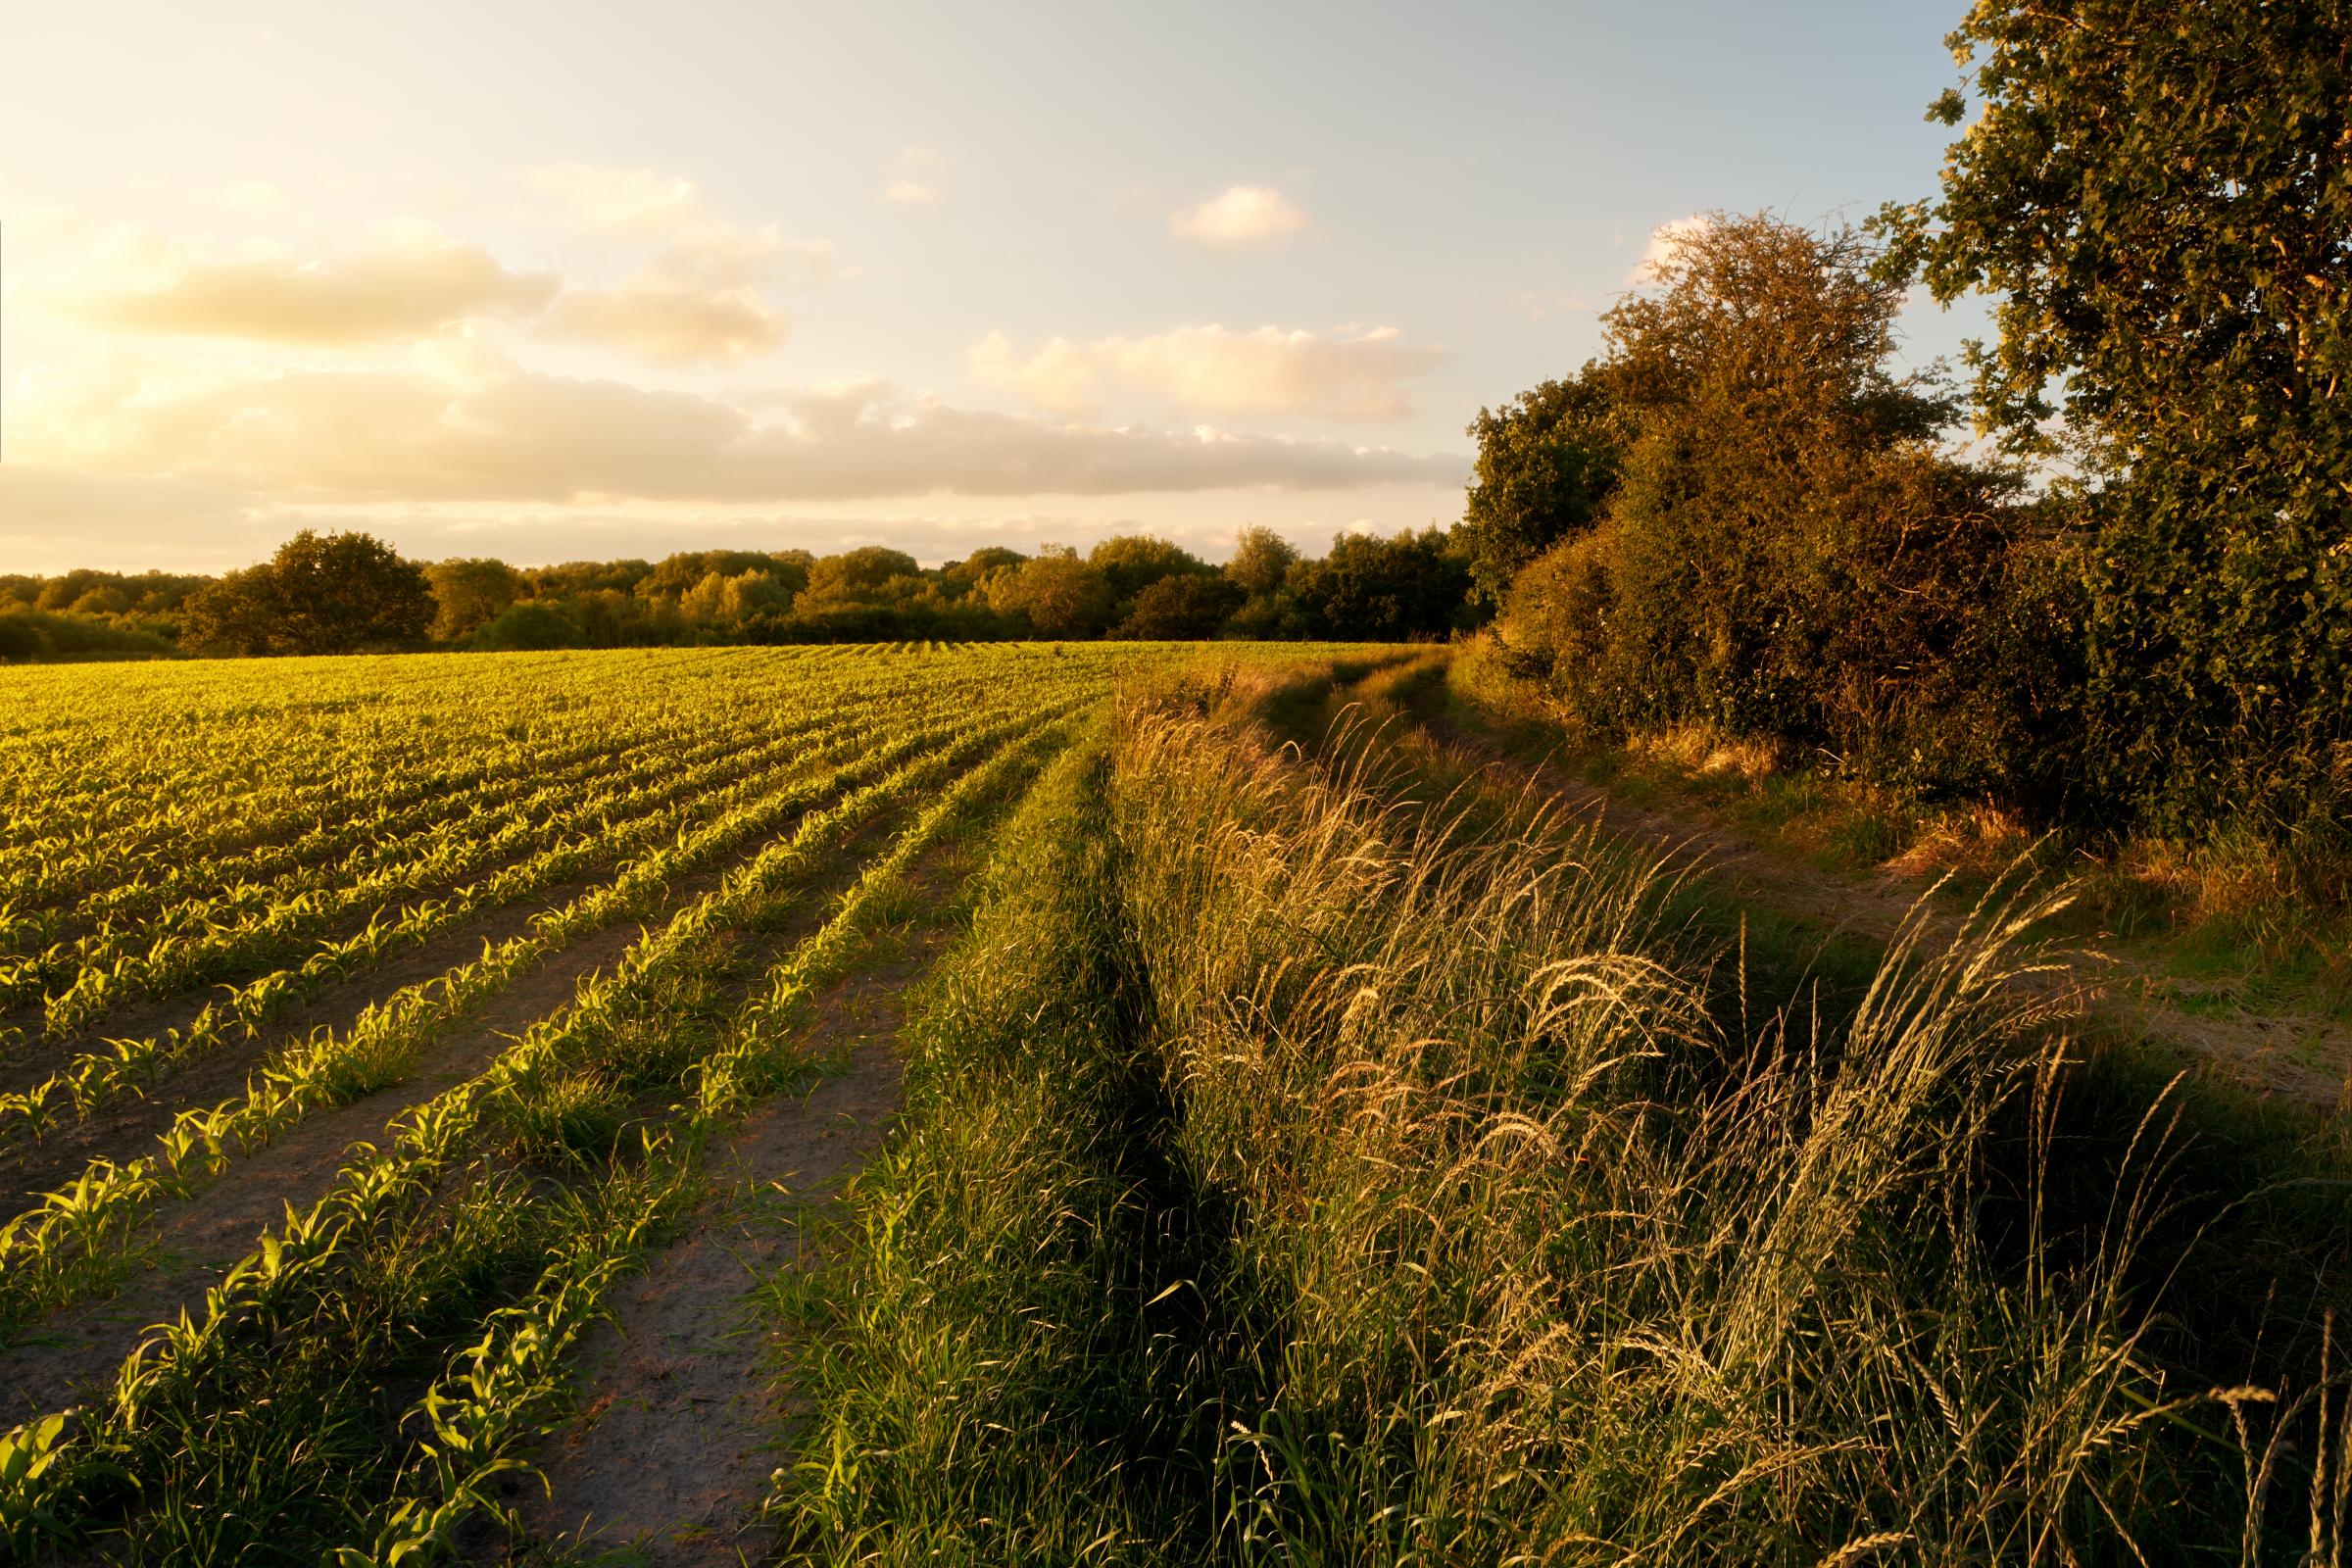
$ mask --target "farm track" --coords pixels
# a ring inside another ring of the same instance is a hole
[[[710,1160],[708,1195],[681,1231],[622,1292],[612,1315],[590,1335],[580,1358],[580,1410],[535,1461],[545,1484],[513,1487],[517,1528],[510,1540],[479,1529],[468,1555],[478,1562],[529,1561],[535,1553],[629,1549],[661,1568],[713,1567],[766,1557],[773,1546],[758,1509],[772,1470],[787,1459],[808,1412],[786,1381],[756,1296],[783,1273],[821,1263],[823,1240],[845,1184],[886,1139],[900,1102],[906,995],[955,933],[934,917],[909,934],[895,956],[837,980],[813,1001],[802,1045],[825,1069],[806,1096],[781,1095],[750,1113],[721,1140]],[[926,903],[947,899],[952,873],[934,851],[907,880]]]

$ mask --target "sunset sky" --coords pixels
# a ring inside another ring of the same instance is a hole
[[[1931,192],[1948,132],[1921,116],[1956,72],[1941,44],[1960,0],[1503,6],[47,5],[12,0],[0,22],[0,570],[238,566],[302,525],[368,527],[420,558],[490,553],[519,564],[709,548],[900,546],[931,564],[986,543],[1076,543],[1143,527],[1220,559],[1243,522],[1268,523],[1318,553],[1337,531],[1454,520],[1477,409],[1582,364],[1660,226],[1715,207],[1815,220]],[[1919,305],[1906,319],[1915,355],[1948,354],[1979,320]]]

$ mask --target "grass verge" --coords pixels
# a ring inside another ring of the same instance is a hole
[[[791,1287],[819,1417],[773,1503],[796,1554],[824,1562],[1838,1562],[2341,1560],[2347,1497],[2341,1385],[2214,1388],[2161,1345],[2190,1250],[2167,1229],[2167,1125],[2144,1102],[2093,1206],[2062,1164],[2077,1088],[2066,1046],[2016,977],[2029,907],[1989,904],[1948,949],[1912,930],[1854,982],[1757,997],[1641,860],[1526,804],[1404,798],[1361,760],[1310,766],[1219,718],[1225,692],[1132,706],[1108,747],[1065,759],[1016,820],[989,873],[972,933],[929,986],[900,1138],[859,1182],[841,1262]]]

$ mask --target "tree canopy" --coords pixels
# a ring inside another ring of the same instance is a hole
[[[2142,0],[1981,0],[1950,38],[1982,111],[1950,150],[1939,197],[1883,213],[1894,276],[1918,270],[1940,300],[1990,290],[1999,337],[1971,354],[1981,419],[2017,450],[2071,456],[2086,480],[2090,754],[2111,789],[2182,816],[2210,816],[2259,787],[2279,815],[2334,811],[2352,782],[2352,2],[2222,0],[2186,7]],[[1954,90],[1930,115],[1959,125],[1971,104]]]
[[[422,640],[437,610],[424,569],[367,533],[319,533],[306,528],[282,545],[269,563],[228,574],[188,601],[182,624],[182,644],[203,651],[256,654],[335,654],[375,647],[398,647]]]
[[[1544,550],[1591,527],[1616,480],[1625,432],[1607,368],[1596,362],[1569,380],[1547,380],[1494,410],[1482,409],[1467,430],[1478,446],[1456,543],[1467,563],[1474,588],[1488,604],[1499,604],[1514,574]]]

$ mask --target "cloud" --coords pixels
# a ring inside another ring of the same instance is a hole
[[[692,181],[640,167],[598,166],[572,163],[545,167],[532,172],[532,184],[561,203],[569,219],[587,228],[662,233],[704,218],[703,205]]]
[[[891,176],[880,197],[884,202],[901,205],[928,205],[938,202],[940,191],[925,174],[944,166],[946,157],[939,149],[923,146],[906,146],[893,159],[890,166]]]
[[[784,341],[789,321],[747,287],[711,292],[640,280],[613,290],[567,289],[558,296],[534,329],[542,337],[598,343],[658,363],[680,364],[708,361],[739,361],[772,351]]]
[[[1704,232],[1712,222],[1706,215],[1695,214],[1656,225],[1651,231],[1643,252],[1627,273],[1625,281],[1628,286],[1637,287],[1654,280],[1657,269],[1674,257],[1676,241]]]
[[[829,240],[782,240],[776,221],[753,227],[711,212],[694,182],[646,168],[564,164],[541,169],[532,175],[535,186],[558,200],[567,221],[595,232],[636,235],[667,241],[652,267],[674,281],[685,274],[704,287],[737,287],[774,279],[802,282],[826,282],[842,272]]]
[[[615,196],[602,211],[641,215],[659,208],[666,243],[615,288],[569,283],[552,273],[511,271],[478,246],[451,242],[428,228],[394,232],[371,249],[306,262],[278,254],[225,261],[195,254],[145,229],[110,230],[84,257],[78,275],[49,291],[82,319],[122,332],[214,337],[313,347],[398,343],[419,353],[476,321],[502,320],[545,339],[594,343],[662,365],[741,361],[772,351],[786,339],[790,318],[763,299],[758,285],[776,279],[818,281],[839,273],[829,243],[783,240],[774,222],[754,229],[679,207]]]
[[[1441,361],[1441,351],[1408,347],[1396,327],[1342,328],[1327,334],[1266,326],[1245,333],[1214,324],[1183,327],[1142,338],[1112,337],[1082,343],[1056,336],[1025,356],[1001,332],[991,332],[971,349],[967,362],[975,380],[1011,391],[1043,407],[1071,415],[1091,408],[1099,380],[1149,393],[1184,410],[1217,414],[1297,414],[1354,419],[1399,418],[1411,413],[1406,383]]]
[[[1253,186],[1236,186],[1198,206],[1178,211],[1169,218],[1171,232],[1212,246],[1232,248],[1280,239],[1309,226],[1309,216],[1275,188]]]
[[[103,473],[155,475],[270,497],[281,504],[479,501],[828,501],[945,492],[980,496],[1194,491],[1254,486],[1298,490],[1459,482],[1461,462],[1338,442],[1237,435],[1201,426],[1186,433],[1068,423],[955,408],[869,380],[781,392],[745,404],[614,382],[510,371],[475,377],[421,372],[303,370],[250,375],[205,388],[85,397],[42,423],[38,409],[22,412],[13,457]]]
[[[82,565],[136,570],[190,557],[189,542],[198,545],[195,553],[234,561],[248,560],[268,536],[254,520],[255,498],[220,486],[168,477],[91,474],[13,461],[0,466],[0,552],[20,569],[44,570]]]
[[[302,345],[343,345],[427,336],[469,318],[531,315],[545,306],[559,286],[552,274],[510,272],[477,245],[411,240],[302,265],[289,258],[183,264],[150,286],[98,294],[85,303],[83,314],[109,327],[157,333],[238,338]]]

